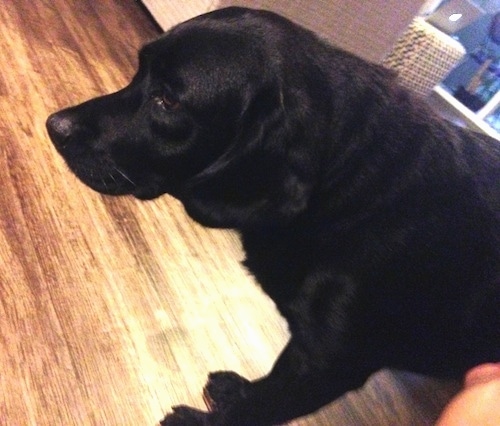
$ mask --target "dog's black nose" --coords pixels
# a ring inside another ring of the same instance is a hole
[[[79,127],[72,115],[63,111],[61,112],[55,113],[49,116],[46,122],[46,127],[50,137],[56,146],[61,148],[65,146],[69,141],[74,134],[78,127]]]

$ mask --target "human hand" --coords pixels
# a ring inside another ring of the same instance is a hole
[[[463,389],[446,407],[435,426],[500,426],[500,363],[495,364],[482,364],[472,369],[466,374]]]

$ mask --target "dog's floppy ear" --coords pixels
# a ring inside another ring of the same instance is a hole
[[[192,179],[183,198],[183,202],[188,214],[203,225],[212,227],[239,228],[285,222],[299,214],[307,207],[312,187],[309,153],[305,152],[307,145],[298,140],[301,136],[291,118],[287,115],[281,90],[269,88],[260,91],[251,101],[242,116],[240,131],[234,142],[229,148],[216,162]]]

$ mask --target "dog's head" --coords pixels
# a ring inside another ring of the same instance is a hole
[[[85,183],[97,191],[108,194],[131,194],[146,200],[168,192],[181,200],[192,217],[205,225],[221,227],[241,227],[264,221],[285,221],[301,213],[307,206],[323,154],[317,142],[327,134],[327,121],[320,111],[332,111],[333,86],[316,58],[325,58],[326,46],[311,33],[272,13],[238,8],[229,8],[202,15],[173,28],[159,39],[147,45],[140,51],[138,71],[129,85],[122,90],[55,113],[47,121],[48,132],[56,147],[74,173]]]

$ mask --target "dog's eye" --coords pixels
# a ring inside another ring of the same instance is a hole
[[[157,105],[161,106],[163,109],[171,111],[172,110],[176,110],[180,108],[181,104],[177,101],[173,99],[166,95],[161,95],[163,96],[159,96],[155,97],[155,101]]]

